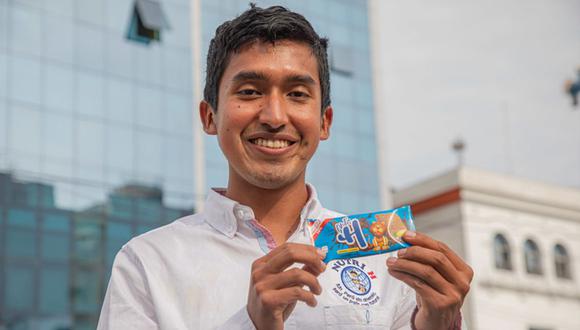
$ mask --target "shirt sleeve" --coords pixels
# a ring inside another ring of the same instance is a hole
[[[242,307],[242,308],[231,317],[223,324],[216,329],[223,330],[227,329],[236,330],[256,330],[256,329],[248,313],[246,305]]]
[[[97,328],[98,330],[119,329],[159,329],[143,269],[143,266],[136,256],[129,247],[125,245],[117,255],[114,262],[110,279],[101,312]]]

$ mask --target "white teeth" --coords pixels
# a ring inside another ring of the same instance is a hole
[[[253,143],[257,145],[275,149],[283,148],[289,146],[290,142],[286,140],[274,140],[259,138],[252,140]]]

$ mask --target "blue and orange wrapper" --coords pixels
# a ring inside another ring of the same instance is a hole
[[[411,246],[401,238],[407,230],[415,230],[410,206],[404,206],[390,210],[344,216],[322,220],[318,219],[308,219],[307,223],[314,246],[326,251],[325,263],[335,259],[354,258],[391,252]]]

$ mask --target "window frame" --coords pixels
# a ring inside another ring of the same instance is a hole
[[[541,251],[539,246],[533,238],[527,238],[524,242],[524,260],[526,272],[527,274],[538,275],[544,275],[544,270]],[[533,260],[532,258],[536,259],[536,268],[531,268],[535,266],[532,264]]]
[[[572,279],[572,275],[571,258],[569,253],[565,246],[561,243],[556,243],[553,247],[552,251],[553,253],[554,268],[555,274],[558,279],[568,279],[568,280]]]
[[[501,233],[495,233],[493,241],[493,246],[494,264],[496,269],[503,270],[512,271],[514,267],[513,268],[512,251],[511,246],[505,235]]]

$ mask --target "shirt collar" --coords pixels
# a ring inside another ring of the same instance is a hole
[[[225,196],[225,188],[212,188],[209,193],[206,201],[204,213],[206,214],[206,220],[214,229],[231,238],[235,235],[238,230],[238,222],[252,221],[255,217],[252,209]],[[319,217],[323,210],[322,206],[319,200],[315,189],[313,185],[306,183],[309,193],[309,197],[300,214],[300,222],[297,230],[305,231],[306,226],[306,220]]]

